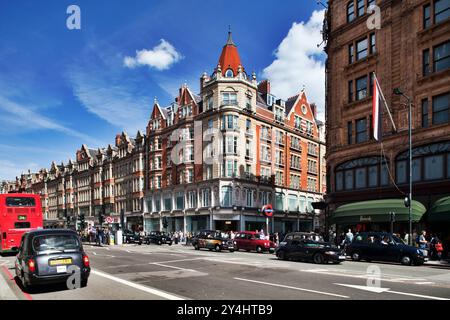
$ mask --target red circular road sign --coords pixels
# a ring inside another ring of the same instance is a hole
[[[273,216],[273,212],[274,212],[273,208],[271,204],[266,204],[268,205],[263,206],[262,211],[266,217],[271,217]]]
[[[112,217],[108,216],[108,218],[107,216],[105,220],[107,223],[111,223],[110,224],[114,222],[114,219]]]

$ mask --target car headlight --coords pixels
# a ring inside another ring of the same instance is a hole
[[[334,255],[337,253],[334,251],[326,251],[325,254],[328,255]]]
[[[237,244],[236,240],[235,242],[234,240],[234,244]]]

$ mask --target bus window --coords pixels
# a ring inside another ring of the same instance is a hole
[[[14,227],[16,229],[22,229],[29,228],[31,227],[30,222],[15,222]]]
[[[34,198],[26,197],[7,197],[6,200],[6,206],[9,207],[32,207],[36,206],[35,200]]]

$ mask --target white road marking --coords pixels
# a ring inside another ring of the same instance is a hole
[[[415,282],[415,284],[422,285],[430,284],[434,284],[434,282]]]
[[[162,264],[158,263],[152,263],[155,265],[164,267],[171,268],[184,271],[197,272],[198,272],[198,271],[191,269],[189,269],[178,267],[167,265]]]
[[[446,300],[446,301],[450,300],[449,298],[445,298],[432,296],[424,295],[409,293],[394,291],[387,291],[388,293],[392,293],[401,295],[412,296],[416,297],[429,299],[436,300]]]
[[[247,279],[239,278],[234,278],[234,279],[242,281],[250,282],[255,283],[267,285],[277,287],[285,288],[295,290],[302,291],[319,294],[337,297],[346,298],[351,298],[348,296],[346,296],[332,293],[319,291],[301,288],[272,283],[265,282]]]
[[[206,260],[203,258],[193,258],[189,259],[185,259],[173,260],[165,261],[153,262],[148,263],[150,264],[160,264],[171,263],[180,262],[191,261],[202,260]]]
[[[450,300],[450,299],[446,298],[424,295],[403,292],[393,291],[388,288],[373,287],[356,285],[345,284],[333,283],[336,285],[343,286],[356,289],[363,290],[375,293],[391,293],[401,295],[411,296],[416,297],[435,300]]]
[[[186,300],[185,298],[166,292],[153,288],[134,283],[135,282],[128,281],[111,275],[106,273],[101,272],[94,270],[91,269],[91,273],[111,280],[128,286],[142,291],[162,297],[169,300]]]
[[[97,255],[97,253],[95,252],[91,252],[94,254],[92,255]]]

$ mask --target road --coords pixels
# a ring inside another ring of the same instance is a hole
[[[189,299],[198,300],[350,300],[368,299],[373,300],[435,300],[450,299],[450,267],[431,265],[418,266],[405,266],[393,264],[345,261],[340,265],[317,265],[309,263],[279,260],[272,254],[259,254],[251,252],[226,252],[196,251],[191,247],[180,245],[167,246],[147,245],[132,245],[100,247],[85,245],[85,249],[90,257],[92,271],[87,288],[69,290],[63,285],[56,285],[40,288],[28,294],[22,291],[19,281],[14,280],[13,256],[0,257],[1,280],[0,285],[6,282],[16,299],[29,300],[89,300],[93,299],[108,300],[112,299],[123,300]],[[379,271],[380,277],[374,277]]]

